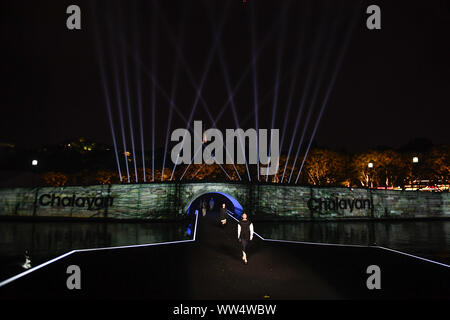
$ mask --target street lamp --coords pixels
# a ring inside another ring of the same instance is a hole
[[[368,187],[372,187],[373,189],[373,183],[371,178],[371,174],[373,169],[373,161],[370,161],[368,164],[369,171],[368,178]]]
[[[35,184],[35,176],[37,171],[38,161],[39,160],[34,159],[31,161],[32,169],[32,185],[34,188]]]
[[[412,159],[413,164],[412,169],[412,181],[411,185],[414,181],[414,183],[417,183],[416,179],[417,169],[418,168],[416,168],[419,162],[419,158],[416,156],[415,155]],[[419,187],[420,189],[420,186]]]

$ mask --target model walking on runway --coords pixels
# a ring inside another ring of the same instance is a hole
[[[227,217],[227,211],[225,203],[223,203],[219,213],[220,217],[219,218],[222,224],[223,227],[225,225],[227,220],[226,221]]]
[[[253,225],[247,218],[247,214],[243,213],[242,216],[242,220],[239,222],[238,227],[238,238],[242,245],[242,252],[243,254],[242,259],[246,265],[248,263],[247,258],[246,250],[249,242],[253,239],[253,235],[254,231],[253,229]]]
[[[203,200],[201,204],[202,214],[204,216],[206,215],[207,209],[207,205],[205,200]]]

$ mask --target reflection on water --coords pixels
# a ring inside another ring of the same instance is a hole
[[[2,222],[0,224],[0,281],[69,251],[77,249],[132,245],[191,239],[193,235],[193,222],[189,221],[173,223],[166,223],[90,222]],[[267,222],[255,223],[255,231],[259,233],[266,238],[313,242],[367,245],[380,245],[450,264],[450,221],[391,221],[369,222]]]
[[[373,245],[377,245],[399,250],[445,263],[450,265],[450,221],[389,221],[367,222],[346,222],[298,222],[260,223],[255,226],[255,231],[267,238],[286,240],[343,244]]]
[[[188,227],[191,222],[163,223],[153,223],[145,222],[139,223],[113,222],[18,222],[0,221],[0,281],[62,254],[75,249],[107,247],[154,243],[171,241],[192,239],[192,225]]]

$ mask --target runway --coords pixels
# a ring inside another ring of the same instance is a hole
[[[266,241],[255,236],[248,249],[248,265],[243,264],[237,234],[236,222],[230,217],[225,227],[220,226],[217,212],[211,210],[205,217],[198,215],[194,230],[194,238],[189,241],[176,242],[160,245],[139,246],[100,250],[75,251],[16,279],[0,287],[0,298],[5,299],[27,298],[32,299],[149,299],[208,300],[225,299],[229,300],[288,299],[394,299],[421,298],[450,298],[450,268],[376,247],[302,244],[298,243]],[[81,290],[69,290],[65,283],[69,276],[66,271],[69,265],[78,265],[81,271]],[[365,272],[369,265],[378,265],[381,271],[381,290],[369,290],[365,283],[370,275]],[[256,233],[259,227],[254,223]]]

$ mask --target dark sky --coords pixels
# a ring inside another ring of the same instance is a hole
[[[131,136],[124,79],[128,79],[131,119],[136,147],[140,146],[139,100],[141,104],[144,144],[147,151],[151,148],[153,129],[157,148],[165,143],[170,111],[169,99],[173,96],[177,111],[173,111],[170,131],[187,125],[178,112],[188,119],[194,103],[196,91],[192,82],[200,83],[213,45],[213,34],[224,21],[202,90],[202,98],[213,119],[219,114],[228,98],[227,88],[219,52],[224,56],[231,89],[242,79],[233,100],[240,126],[244,128],[256,127],[252,53],[256,52],[256,80],[259,128],[270,128],[273,120],[275,128],[286,129],[284,150],[293,138],[295,150],[304,130],[304,143],[308,143],[341,54],[343,60],[317,130],[316,139],[320,145],[357,150],[383,145],[399,147],[415,137],[429,138],[435,143],[449,143],[449,108],[450,76],[449,47],[450,3],[446,1],[312,1],[248,0],[244,5],[240,0],[106,1],[2,1],[1,14],[3,55],[1,73],[3,80],[1,99],[0,142],[10,142],[29,147],[58,143],[68,138],[83,136],[112,145],[112,139],[100,72],[103,64],[110,99],[116,138],[122,149],[121,127],[117,103],[120,94],[126,142],[130,146]],[[375,3],[381,7],[382,30],[366,29],[366,7]],[[67,30],[66,25],[66,7],[72,4],[80,5],[82,30]],[[237,127],[229,106],[217,124],[220,129]],[[191,120],[202,120],[207,128],[213,125],[200,101]],[[155,100],[155,127],[152,129],[152,85],[157,84]],[[275,114],[272,118],[278,65],[280,82]],[[306,97],[303,111],[296,126],[302,98]],[[352,30],[349,46],[345,48],[347,30]],[[310,122],[306,121],[310,109]]]

